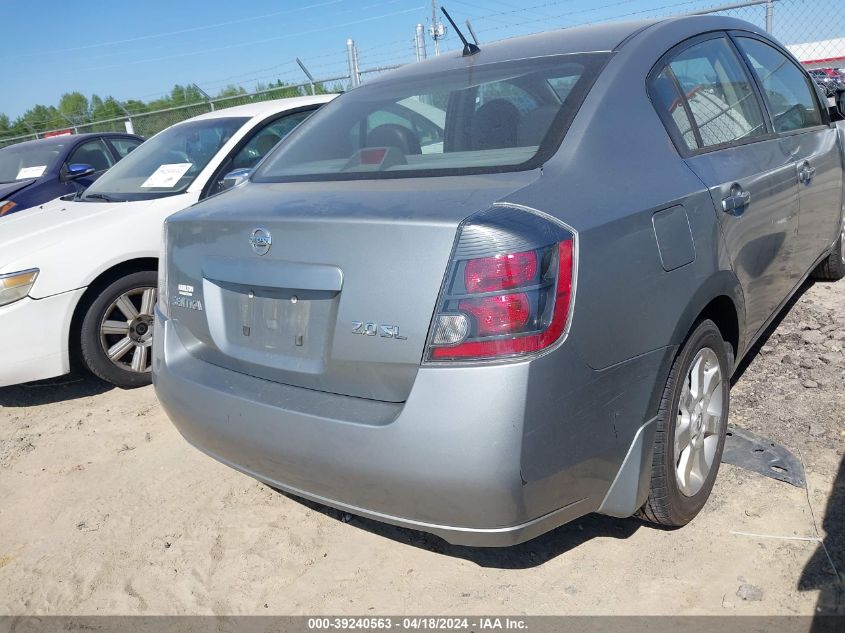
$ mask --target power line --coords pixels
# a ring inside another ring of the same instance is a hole
[[[144,48],[134,48],[75,58],[76,65],[83,63],[92,63],[100,60],[107,59],[117,65],[117,58],[142,54],[149,54],[149,45]],[[359,14],[369,9],[386,7],[400,3],[406,3],[413,0],[387,0],[381,3],[337,11],[328,15],[332,18],[338,18],[347,14]],[[297,19],[297,25],[301,32],[304,23],[309,26],[316,24],[321,26],[326,20],[326,14],[316,12],[311,15],[303,16]],[[163,54],[181,54],[185,44],[181,42],[174,42],[160,45],[163,47],[177,50],[158,50]],[[218,44],[222,44],[220,36],[210,38],[194,39],[190,42],[191,46]],[[334,0],[325,4],[336,4],[346,0]],[[243,42],[243,37],[235,37],[234,42]],[[285,11],[267,15],[274,16]],[[270,24],[274,29],[278,32],[278,28]],[[324,5],[311,5],[319,8]]]
[[[300,36],[318,33],[390,17],[419,11],[422,7],[414,7],[414,8],[366,18],[322,28],[296,32],[270,38],[255,40],[195,51],[153,58],[131,61],[118,64],[112,64],[96,67],[78,69],[79,72],[89,72],[111,68],[121,68],[131,65],[150,63],[226,50],[287,39]]]
[[[303,11],[341,3],[346,0],[328,0],[323,2],[293,9],[278,11],[267,14],[196,27],[136,37],[69,48],[34,52],[15,56],[0,58],[6,60],[50,54],[71,52],[114,45],[160,38],[211,29],[259,20],[280,15]]]

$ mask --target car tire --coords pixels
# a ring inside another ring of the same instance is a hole
[[[704,320],[698,324],[681,349],[674,362],[661,399],[656,424],[650,486],[647,501],[637,514],[640,518],[663,526],[678,527],[688,524],[703,508],[710,494],[717,475],[725,442],[729,409],[730,357],[720,331],[712,321]]]
[[[838,281],[845,278],[845,224],[844,222],[842,231],[836,244],[827,258],[821,262],[813,272],[812,277],[817,280],[828,281]]]
[[[93,297],[83,317],[80,333],[81,359],[89,371],[105,381],[122,388],[132,388],[151,384],[151,355],[153,315],[157,289],[157,273],[153,271],[139,271],[121,277],[107,284]]]

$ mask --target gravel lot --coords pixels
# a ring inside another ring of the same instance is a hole
[[[280,494],[215,462],[188,446],[166,419],[151,388],[129,391],[114,390],[92,379],[67,379],[0,390],[0,614],[500,614],[626,613],[649,614],[801,614],[845,612],[845,309],[845,282],[808,285],[738,378],[733,393],[732,423],[783,443],[805,461],[808,484],[804,490],[730,466],[723,466],[710,503],[689,527],[672,531],[654,529],[637,521],[591,516],[521,546],[505,550],[476,550],[450,546],[434,537],[345,515]]]

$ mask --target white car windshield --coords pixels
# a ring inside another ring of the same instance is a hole
[[[85,201],[123,201],[152,199],[177,194],[185,191],[219,151],[250,118],[244,117],[227,117],[185,122],[166,129],[141,145],[106,173],[86,190],[79,200]]]
[[[552,156],[608,55],[603,53],[583,53],[487,64],[434,73],[372,82],[343,95],[315,114],[270,155],[258,169],[253,181],[262,182],[402,178],[533,169]]]

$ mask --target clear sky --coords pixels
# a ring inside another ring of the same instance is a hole
[[[346,38],[356,39],[362,69],[413,60],[413,26],[431,23],[431,0],[174,0],[46,1],[0,0],[0,31],[3,35],[0,68],[3,89],[0,110],[13,118],[37,103],[56,104],[62,93],[77,90],[86,95],[113,96],[121,100],[154,98],[168,92],[173,84],[195,83],[212,95],[231,82],[251,89],[256,82],[280,79],[294,84],[305,79],[293,60],[299,55],[318,79],[346,74]],[[691,0],[443,0],[460,26],[469,17],[482,43],[515,35],[616,18],[638,19],[685,12],[728,2]],[[832,37],[845,37],[845,12],[838,6],[841,0],[777,0],[774,33],[789,43]],[[766,9],[760,6],[731,11],[732,15],[762,24]],[[443,46],[448,50],[458,45],[451,30]],[[428,54],[434,54],[431,40],[427,41]]]

